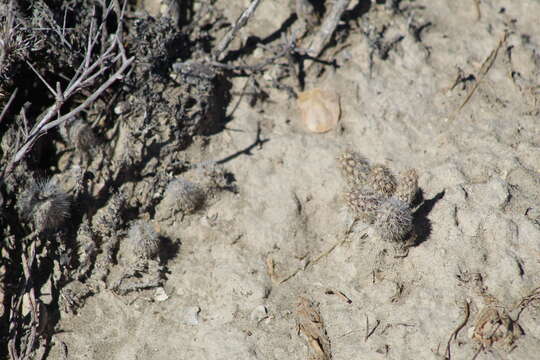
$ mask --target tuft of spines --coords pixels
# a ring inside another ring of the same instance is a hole
[[[363,187],[366,183],[368,175],[370,171],[370,166],[367,160],[363,156],[356,152],[352,151],[346,151],[338,157],[338,163],[342,174],[345,180],[349,186],[354,187]]]
[[[55,230],[61,226],[69,215],[70,204],[69,197],[53,179],[47,180],[32,180],[26,190],[20,196],[18,200],[17,205],[23,217],[33,222],[35,230],[41,232],[47,230]]]
[[[153,259],[158,255],[159,251],[160,240],[159,236],[151,224],[140,219],[132,224],[128,232],[128,238],[132,245],[135,255],[144,259]]]
[[[367,177],[367,186],[377,193],[385,197],[389,197],[393,195],[396,189],[396,180],[394,176],[390,170],[386,166],[379,164],[372,167]]]
[[[410,169],[401,173],[399,179],[394,196],[398,199],[406,203],[410,206],[413,202],[415,198],[418,191],[418,175],[415,169]]]
[[[373,192],[368,190],[358,189],[353,190],[349,191],[345,194],[347,204],[354,215],[355,218],[370,224],[374,223],[377,215],[377,211],[384,199],[379,195]]]
[[[411,233],[413,226],[412,222],[413,218],[411,209],[406,203],[398,199],[392,197],[384,201],[377,210],[377,215],[373,226],[380,238],[386,241],[393,242],[401,242],[407,240],[407,235]]]
[[[165,197],[175,200],[176,209],[188,214],[193,213],[201,208],[206,200],[206,194],[203,188],[197,184],[182,178],[171,181],[167,187],[166,193]]]

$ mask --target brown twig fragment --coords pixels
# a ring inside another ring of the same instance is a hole
[[[240,29],[246,25],[249,19],[254,13],[262,0],[253,0],[250,5],[246,8],[226,35],[222,39],[217,46],[212,56],[214,60],[221,61],[223,57],[225,51]]]
[[[213,61],[209,63],[210,65],[218,68],[222,68],[227,70],[238,71],[247,71],[255,73],[264,70],[267,66],[275,63],[275,61],[288,55],[294,52],[296,47],[296,36],[294,32],[291,37],[285,43],[281,45],[281,49],[274,55],[270,57],[259,63],[252,65],[233,65],[222,63],[217,61]]]
[[[445,360],[450,360],[451,358],[451,344],[452,340],[456,340],[458,334],[468,322],[470,315],[470,305],[468,301],[464,301],[464,309],[465,313],[464,318],[460,323],[456,329],[452,332],[447,343],[445,355]]]
[[[1,123],[6,114],[18,91],[18,88],[16,88],[11,95],[6,104],[4,108],[0,114],[0,123]]]
[[[307,54],[316,59],[321,53],[325,46],[327,45],[337,26],[341,17],[347,8],[351,0],[337,0],[332,7],[332,8],[327,16],[325,16],[324,20],[321,26],[312,43],[308,49]]]

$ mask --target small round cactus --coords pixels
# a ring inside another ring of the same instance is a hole
[[[395,191],[396,187],[396,180],[394,176],[390,170],[386,166],[382,165],[374,165],[371,169],[367,177],[367,185],[374,191],[382,196],[388,197],[392,196]]]
[[[365,222],[371,224],[376,220],[377,210],[380,206],[384,199],[374,192],[363,190],[356,189],[348,192],[345,194],[347,203],[353,214],[355,218]]]
[[[412,219],[413,219],[410,207],[404,202],[398,199],[392,197],[384,201],[377,210],[377,215],[373,227],[382,240],[393,242],[400,242],[405,241],[407,236],[413,230]]]
[[[410,205],[412,204],[415,198],[418,191],[418,175],[415,169],[409,169],[401,174],[398,182],[394,196],[398,199]]]
[[[79,119],[70,124],[69,130],[68,132],[70,140],[72,141],[76,148],[86,153],[88,153],[96,146],[97,142],[97,138],[89,125],[84,121]]]
[[[206,200],[206,194],[202,187],[190,181],[183,179],[177,179],[170,182],[167,187],[165,195],[165,200],[177,209],[188,214],[193,213],[201,208]]]
[[[348,185],[352,187],[360,187],[365,185],[368,175],[370,171],[370,166],[367,160],[362,156],[358,153],[351,151],[347,151],[338,156],[338,162],[343,176]]]
[[[132,245],[135,255],[144,259],[153,259],[158,255],[160,242],[159,236],[150,223],[141,220],[133,223],[128,232],[128,238]]]
[[[69,197],[57,184],[54,180],[32,180],[27,188],[21,195],[18,201],[17,205],[23,217],[33,222],[36,231],[53,230],[58,228],[63,224],[65,219],[69,216],[69,212],[70,204]]]

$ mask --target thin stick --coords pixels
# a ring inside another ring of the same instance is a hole
[[[505,32],[497,46],[484,61],[479,71],[476,82],[465,98],[461,105],[456,109],[450,118],[450,120],[454,119],[455,117],[463,108],[469,101],[472,97],[483,80],[491,68],[495,61],[497,57],[499,51],[502,46],[506,41],[508,34],[509,33]]]
[[[464,307],[465,313],[464,318],[462,321],[458,326],[451,334],[447,343],[446,351],[445,354],[445,358],[446,360],[450,360],[451,358],[451,341],[457,339],[458,334],[468,322],[470,315],[470,306],[468,301],[464,301]]]
[[[246,25],[249,19],[254,13],[262,0],[253,0],[246,10],[245,10],[236,21],[234,25],[219,43],[215,50],[213,54],[213,59],[219,61],[223,59],[222,55],[236,35],[239,30]]]
[[[301,271],[305,270],[312,267],[319,261],[330,254],[338,247],[345,243],[348,239],[349,232],[348,231],[343,239],[343,240],[338,241],[327,250],[321,253],[316,257],[307,261],[304,267],[300,268],[298,268],[290,274],[283,279],[279,281],[280,284],[285,282],[289,280],[295,276]],[[363,229],[366,230],[367,228]]]
[[[329,14],[325,18],[313,42],[310,46],[307,52],[311,57],[316,58],[320,55],[325,46],[327,45],[337,26],[341,17],[348,6],[351,0],[337,0],[334,4]],[[305,67],[312,66],[313,62],[309,65]]]
[[[257,64],[253,65],[234,65],[226,64],[215,61],[208,63],[212,66],[229,70],[247,71],[258,72],[263,70],[267,66],[274,63],[276,60],[286,56],[286,55],[295,50],[296,35],[293,33],[290,39],[287,43],[283,45],[283,49],[273,56],[268,58],[261,62]]]
[[[15,97],[18,91],[18,88],[15,88],[4,108],[0,114],[0,123],[1,123]]]

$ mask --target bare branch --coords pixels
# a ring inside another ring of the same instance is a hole
[[[6,114],[18,91],[18,88],[16,88],[13,92],[9,99],[4,108],[0,114],[0,123],[1,123]]]
[[[223,57],[222,55],[236,35],[239,30],[246,25],[249,19],[254,13],[262,0],[253,0],[249,6],[240,16],[237,20],[234,25],[219,43],[216,48],[213,54],[213,60],[221,61]]]
[[[38,138],[50,130],[68,121],[90,106],[95,101],[116,81],[122,78],[126,71],[133,62],[134,58],[127,58],[122,43],[118,39],[118,35],[121,31],[121,27],[107,40],[106,49],[101,48],[101,52],[96,60],[92,60],[93,51],[99,36],[104,29],[103,23],[98,28],[92,20],[85,56],[68,85],[63,91],[58,83],[57,90],[53,89],[32,65],[28,64],[55,97],[55,102],[37,118],[39,119],[31,130],[24,135],[20,146],[16,147],[16,152],[5,170],[3,175],[9,174],[17,163],[28,153]],[[60,112],[64,103],[82,89],[91,85],[113,65],[119,65],[118,69],[111,75],[78,106],[62,116]],[[113,7],[112,2],[107,9],[106,14],[110,13]]]
[[[336,28],[342,15],[347,8],[351,0],[337,0],[334,4],[329,14],[325,18],[322,24],[320,29],[316,35],[314,40],[307,52],[307,54],[315,58],[319,56],[324,48],[328,43]]]
[[[296,47],[296,37],[294,32],[290,39],[286,43],[282,45],[282,49],[274,55],[257,64],[251,65],[232,65],[221,63],[216,61],[210,62],[211,67],[212,66],[229,70],[246,71],[258,72],[264,70],[265,67],[273,63],[277,60],[288,55],[290,53],[294,52]]]

